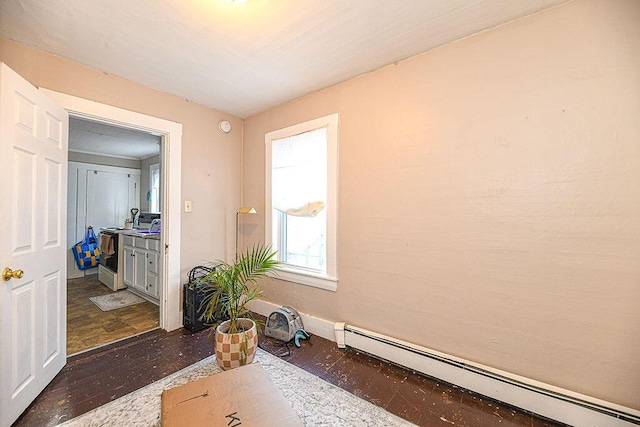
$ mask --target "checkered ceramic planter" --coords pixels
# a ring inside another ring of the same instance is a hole
[[[251,319],[238,319],[238,326],[245,329],[245,332],[231,334],[225,333],[228,331],[230,321],[226,321],[222,323],[216,328],[216,332],[214,346],[217,362],[223,370],[227,370],[239,367],[250,363],[253,361],[258,345],[258,337],[256,325]]]

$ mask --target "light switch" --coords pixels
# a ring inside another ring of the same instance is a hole
[[[192,201],[185,201],[184,204],[184,211],[187,212],[192,212]]]

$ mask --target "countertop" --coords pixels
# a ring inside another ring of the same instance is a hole
[[[160,240],[160,232],[150,232],[146,229],[128,229],[113,227],[107,227],[105,228],[101,228],[101,231],[107,231],[124,235],[146,238],[147,239],[153,239]]]

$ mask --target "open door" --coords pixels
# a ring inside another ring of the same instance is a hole
[[[66,219],[68,120],[68,113],[4,64],[0,63],[0,268],[2,275],[0,282],[0,426],[10,426],[64,366],[66,362]]]

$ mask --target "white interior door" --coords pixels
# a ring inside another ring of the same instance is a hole
[[[127,173],[98,171],[89,169],[87,173],[86,216],[85,226],[92,226],[97,235],[101,227],[124,226],[124,220],[131,217],[130,210],[138,206],[139,198],[137,191],[139,183],[139,170],[137,175]]]
[[[0,269],[22,270],[24,274],[0,279],[0,426],[10,426],[62,368],[66,362],[66,270],[65,265],[66,233],[68,114],[8,67],[0,62],[0,201]]]
[[[92,226],[97,235],[101,227],[123,227],[125,219],[131,217],[130,209],[139,206],[140,169],[126,168],[74,162],[68,162],[67,233],[67,247],[71,247],[75,242],[79,242],[85,237],[88,226]],[[67,250],[67,279],[82,277],[86,274],[96,274],[98,269],[80,270],[76,263],[71,250]]]

